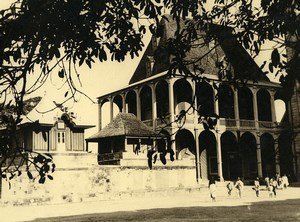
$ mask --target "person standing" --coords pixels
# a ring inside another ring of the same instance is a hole
[[[209,182],[209,185],[208,185],[210,192],[210,196],[212,200],[212,201],[216,201],[216,183],[214,179],[214,177],[212,177]]]
[[[265,179],[266,187],[268,189],[269,189],[270,181],[269,177],[267,175]]]
[[[276,193],[278,186],[278,185],[277,181],[273,178],[272,180],[274,181],[272,181],[273,193],[274,197],[276,197],[277,193]]]
[[[254,189],[256,193],[256,196],[259,197],[260,185],[259,178],[257,177],[254,181]]]
[[[282,179],[282,184],[284,189],[286,189],[287,188],[289,184],[288,177],[287,178],[286,174],[284,174],[281,179]]]
[[[236,182],[235,183],[235,188],[237,189],[238,197],[241,198],[242,198],[242,193],[244,185],[245,184],[241,181],[240,177],[238,177]]]
[[[231,195],[231,193],[233,189],[233,185],[231,181],[229,181],[226,186],[227,187],[228,197],[232,196]]]

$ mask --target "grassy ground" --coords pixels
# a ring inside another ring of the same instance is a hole
[[[300,221],[300,199],[293,199],[293,200],[257,202],[242,206],[233,206],[227,207],[223,206],[197,207],[180,208],[158,209],[132,211],[95,214],[91,214],[76,216],[62,217],[34,220],[40,222],[44,222],[48,221],[55,222],[67,222],[71,221],[90,222],[102,221],[109,222],[121,221],[152,222],[170,222],[168,221],[176,222],[205,221],[231,221],[229,222],[239,221]]]

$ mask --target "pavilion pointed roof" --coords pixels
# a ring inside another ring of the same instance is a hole
[[[162,135],[157,133],[148,126],[138,119],[137,118],[134,114],[130,113],[119,113],[112,121],[101,130],[97,133],[86,139],[86,141],[97,141],[101,138],[115,137],[118,136],[135,137],[139,138],[144,137],[148,138],[159,137],[163,137]]]
[[[219,25],[211,24],[209,29],[214,32],[217,40],[214,44],[205,43],[207,33],[201,32],[199,35],[200,39],[198,40],[201,47],[193,48],[186,54],[186,59],[190,61],[197,61],[199,57],[203,59],[195,63],[200,67],[203,68],[206,74],[217,75],[219,70],[216,65],[222,58],[226,57],[230,65],[234,75],[239,78],[262,81],[262,80],[270,82],[269,80],[242,45],[241,45],[233,34],[231,29],[227,27]],[[170,16],[166,15],[167,19],[162,19],[161,24],[164,28],[162,37],[156,41],[150,41],[145,52],[138,65],[128,84],[132,84],[150,77],[149,76],[146,71],[146,61],[149,56],[153,56],[155,59],[152,72],[150,75],[153,76],[163,72],[168,71],[171,64],[168,51],[164,48],[169,38],[174,38],[174,34],[176,30],[176,23]],[[191,65],[190,69],[193,70]]]

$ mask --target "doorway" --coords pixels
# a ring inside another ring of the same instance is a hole
[[[57,134],[57,151],[60,152],[64,152],[66,150],[65,137],[65,132],[63,131],[58,131]]]

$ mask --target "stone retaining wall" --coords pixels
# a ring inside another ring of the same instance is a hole
[[[116,166],[95,166],[83,168],[58,168],[53,175],[54,180],[46,180],[45,184],[38,184],[38,181],[30,182],[25,173],[11,181],[11,186],[10,190],[7,181],[2,181],[2,196],[1,200],[2,204],[15,204],[13,205],[30,204],[56,203],[73,202],[81,202],[92,198],[103,199],[110,199],[134,196],[144,196],[148,193],[159,193],[180,190],[187,190],[199,189],[199,185],[196,182],[195,167],[157,167],[151,170],[141,167],[127,168]]]

